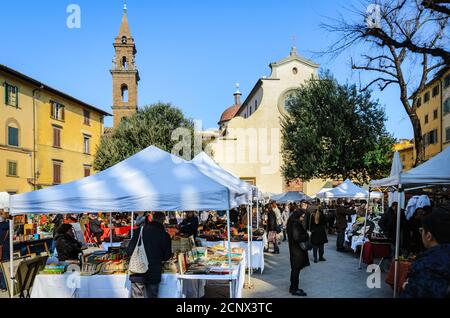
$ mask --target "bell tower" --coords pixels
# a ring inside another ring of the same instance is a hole
[[[124,12],[119,33],[113,44],[115,51],[115,56],[113,60],[113,65],[111,71],[113,83],[113,104],[112,108],[114,117],[114,129],[118,127],[122,119],[130,116],[137,112],[138,104],[138,83],[140,79],[135,61],[135,57],[137,52],[134,40],[131,34],[127,17],[127,8],[125,3],[124,8]]]

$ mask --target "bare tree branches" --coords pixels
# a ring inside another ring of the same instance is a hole
[[[448,15],[450,15],[450,8],[447,6],[446,5],[450,4],[450,1],[448,0],[424,0],[422,3],[423,6],[428,9],[438,12]]]
[[[352,69],[375,75],[361,90],[366,90],[375,85],[382,91],[392,84],[398,85],[400,92],[400,100],[412,123],[417,152],[417,162],[424,160],[424,146],[420,122],[416,113],[418,102],[418,97],[415,92],[423,90],[431,74],[442,66],[450,64],[450,53],[445,42],[448,38],[447,31],[449,31],[449,16],[438,10],[432,10],[431,6],[439,5],[445,7],[450,0],[379,0],[375,11],[368,13],[363,10],[358,11],[356,17],[360,19],[355,22],[349,20],[341,15],[339,20],[334,20],[334,24],[322,24],[323,29],[340,35],[339,39],[328,48],[326,54],[336,55],[350,48],[358,45],[363,48],[357,63],[351,60]],[[371,3],[367,3],[367,8],[371,8]],[[408,75],[409,79],[404,76]]]

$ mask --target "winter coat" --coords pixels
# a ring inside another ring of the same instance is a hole
[[[269,211],[268,215],[267,230],[268,232],[273,231],[277,231],[278,227],[276,215],[274,211]]]
[[[199,221],[197,216],[193,216],[192,218],[188,218],[184,219],[180,225],[180,232],[188,236],[194,236],[196,239],[198,232]]]
[[[390,207],[387,212],[383,215],[379,222],[379,225],[382,230],[388,237],[394,243],[396,239],[397,211],[395,211]],[[406,243],[405,238],[407,241],[407,231],[408,225],[404,211],[402,209],[400,217],[401,218],[400,227],[403,237],[402,243]]]
[[[163,266],[163,263],[171,258],[172,250],[171,243],[171,239],[169,235],[162,224],[156,222],[152,222],[143,226],[143,237],[142,242],[144,246],[149,263],[149,267],[147,272],[143,274],[136,274],[130,275],[130,281],[135,283],[156,284],[160,284]],[[140,229],[135,231],[133,238],[130,242],[126,253],[131,257],[137,244],[137,241],[140,233]]]
[[[78,260],[80,255],[81,251],[82,244],[72,237],[65,233],[63,234],[56,234],[55,239],[55,244],[58,256],[59,261],[63,262],[69,260]]]
[[[412,265],[408,275],[408,283],[405,288],[405,289],[400,295],[401,298],[450,298],[450,244],[442,244],[429,249],[420,255]]]
[[[303,225],[298,219],[291,218],[288,222],[287,229],[290,257],[291,269],[302,269],[310,265],[309,259],[308,252],[301,249],[300,244],[302,242],[307,242],[309,238],[306,230]]]
[[[327,220],[323,212],[320,212],[320,217],[319,222],[317,225],[315,222],[315,218],[314,214],[307,214],[306,222],[308,231],[312,232],[311,233],[311,242],[312,244],[317,246],[322,245],[329,242],[328,241],[327,237],[326,228]]]
[[[91,233],[96,234],[103,234],[104,231],[102,230],[101,225],[101,221],[97,220],[99,219],[93,219],[95,220],[91,220],[89,224]]]
[[[10,256],[10,245],[9,238],[10,240],[9,233],[9,223],[7,222],[1,222],[0,225],[0,243],[3,255],[0,255],[0,262],[3,261],[9,260]]]
[[[356,214],[355,210],[348,209],[342,206],[339,206],[336,210],[336,228],[337,232],[344,232],[347,227],[348,222],[347,221],[347,216]]]

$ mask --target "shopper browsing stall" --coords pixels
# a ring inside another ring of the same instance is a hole
[[[169,235],[164,228],[165,214],[161,212],[154,213],[152,222],[147,221],[139,231],[142,231],[142,243],[145,249],[146,255],[148,259],[148,269],[146,273],[142,274],[130,274],[130,280],[132,284],[131,291],[131,298],[158,298],[159,285],[161,281],[161,276],[163,267],[163,262],[169,260],[171,257],[172,251],[171,240]],[[136,248],[139,237],[139,232],[136,231],[128,247],[127,253],[130,257]]]
[[[326,231],[326,227],[327,221],[323,212],[319,206],[314,206],[316,210],[311,212],[306,220],[307,228],[311,235],[311,242],[313,247],[313,251],[314,263],[326,261],[324,257],[324,244],[328,243]],[[319,256],[319,259],[316,257]]]
[[[93,234],[96,239],[98,245],[102,244],[102,240],[101,238],[104,233],[103,229],[101,227],[102,223],[103,223],[101,219],[98,215],[94,214],[91,214],[90,216],[90,220],[89,225],[91,233]]]
[[[450,214],[446,211],[439,210],[423,217],[421,233],[423,243],[427,251],[420,255],[413,264],[409,272],[407,281],[404,286],[404,290],[400,296],[403,298],[446,298],[450,297]]]
[[[343,200],[338,198],[337,202],[336,217],[336,226],[335,224],[337,235],[337,239],[336,243],[338,252],[344,252],[346,251],[344,247],[345,235],[345,231],[347,227],[347,216],[353,215],[356,214],[356,211],[345,207],[343,204]]]
[[[186,217],[182,222],[180,225],[180,233],[181,233],[187,236],[194,236],[194,238],[196,238],[198,234],[198,230],[199,222],[198,217],[193,213],[195,212],[189,211],[191,212],[187,212]]]
[[[74,261],[79,260],[79,255],[82,250],[82,243],[78,242],[75,238],[75,233],[71,224],[63,224],[56,229],[55,243],[59,261],[63,262],[66,261]]]

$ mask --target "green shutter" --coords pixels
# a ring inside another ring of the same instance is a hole
[[[4,84],[5,96],[4,95],[5,101],[5,105],[8,105],[8,84],[5,82]]]
[[[19,87],[15,87],[16,97],[16,106],[18,109],[19,105]]]

